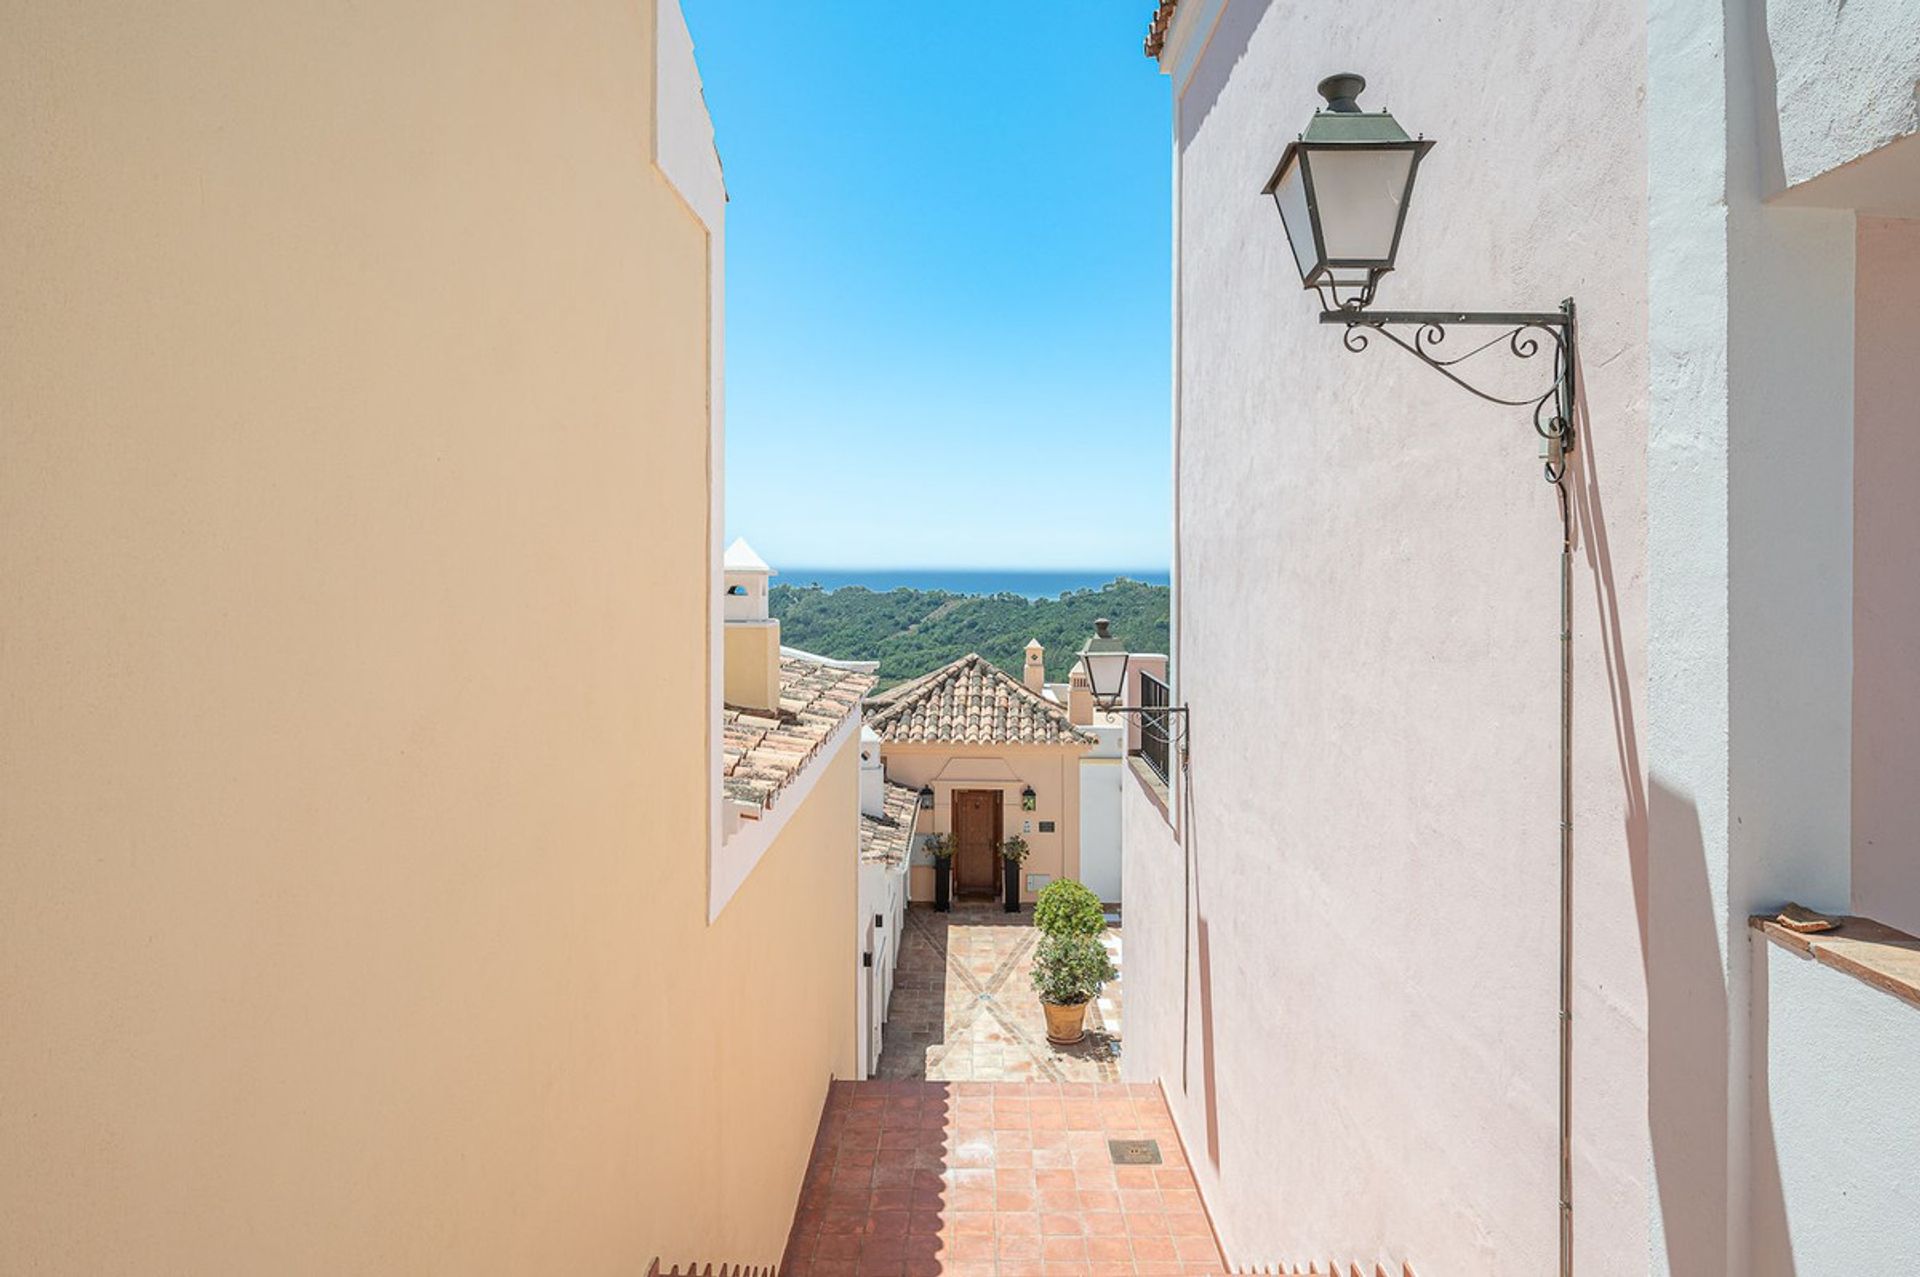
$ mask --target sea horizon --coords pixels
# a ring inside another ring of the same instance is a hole
[[[1167,568],[1055,569],[995,568],[871,568],[781,567],[774,583],[800,587],[816,585],[828,592],[853,585],[882,593],[901,588],[969,595],[1016,594],[1032,599],[1051,598],[1072,591],[1100,588],[1120,578],[1161,586],[1170,585],[1170,572]]]

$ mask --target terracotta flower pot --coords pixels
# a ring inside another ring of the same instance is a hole
[[[1050,1042],[1063,1045],[1077,1043],[1085,1037],[1085,1018],[1088,1002],[1069,1005],[1059,1005],[1043,1003],[1047,1026],[1047,1037]]]

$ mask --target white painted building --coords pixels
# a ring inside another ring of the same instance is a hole
[[[1559,510],[1527,412],[1474,399],[1383,337],[1352,353],[1301,279],[1265,182],[1315,110],[1320,77],[1354,69],[1372,81],[1361,104],[1431,139],[1375,310],[1578,311],[1577,442],[1568,477],[1573,533],[1572,1211],[1576,1271],[1705,1277],[1907,1271],[1920,1255],[1920,1130],[1909,1077],[1920,1046],[1920,784],[1920,429],[1920,17],[1910,0],[1803,0],[1303,5],[1270,0],[1166,0],[1149,43],[1174,92],[1174,684],[1192,711],[1190,777],[1169,796],[1130,778],[1123,794],[1129,1076],[1163,1083],[1230,1261],[1238,1267],[1533,1276],[1559,1267]],[[1460,372],[1510,398],[1543,377],[1502,344]],[[1791,900],[1846,920],[1826,941],[1748,925]],[[1494,331],[1452,327],[1440,353],[1462,355]]]
[[[919,798],[917,790],[885,781],[879,736],[863,726],[860,736],[860,834],[857,932],[860,961],[858,1012],[861,1028],[859,1063],[861,1077],[873,1077],[882,1047],[882,1032],[887,1016],[904,932],[910,855],[917,833]]]

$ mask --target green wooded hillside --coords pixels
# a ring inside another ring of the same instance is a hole
[[[1036,637],[1046,648],[1047,679],[1063,682],[1096,618],[1109,617],[1114,634],[1135,651],[1166,653],[1169,639],[1169,588],[1121,578],[1097,590],[1076,591],[1035,601],[1016,594],[966,595],[903,588],[881,593],[852,585],[828,592],[816,586],[775,585],[770,592],[771,613],[782,622],[782,642],[817,654],[842,659],[876,660],[885,686],[914,677],[975,651],[1018,678],[1027,641]]]

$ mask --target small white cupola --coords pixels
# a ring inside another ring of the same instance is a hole
[[[1045,679],[1044,648],[1037,638],[1030,639],[1025,648],[1025,658],[1023,672],[1023,681],[1026,687],[1038,694],[1045,695]]]
[[[769,616],[769,595],[770,577],[776,573],[743,538],[737,538],[726,550],[724,555],[725,621],[766,621]]]
[[[735,540],[726,550],[723,562],[724,616],[724,700],[730,705],[772,712],[781,704],[780,623],[770,615],[769,580],[774,571],[743,538]]]

